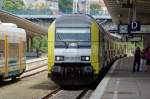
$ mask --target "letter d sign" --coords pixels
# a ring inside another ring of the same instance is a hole
[[[132,21],[130,24],[131,31],[140,31],[141,25],[140,27],[140,22],[138,21]]]

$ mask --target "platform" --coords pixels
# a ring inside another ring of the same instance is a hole
[[[109,72],[106,76],[98,86],[90,98],[91,99],[150,99],[150,72],[135,72],[133,73],[132,71],[133,57],[126,57],[128,58],[123,58],[119,60],[116,61],[113,65],[109,71]]]

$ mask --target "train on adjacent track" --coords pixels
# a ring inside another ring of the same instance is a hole
[[[58,18],[50,25],[48,32],[48,77],[49,77],[55,82],[60,85],[87,85],[91,83],[96,80],[99,76],[101,71],[106,68],[115,60],[126,55],[127,44],[122,42],[121,42],[120,38],[111,35],[109,32],[105,31],[101,25],[97,23],[95,19],[88,15],[82,14],[73,14],[71,15],[65,15]]]
[[[14,80],[24,72],[26,67],[26,54],[25,56],[26,48],[26,33],[24,29],[20,28],[18,28],[16,24],[10,23],[4,23],[0,22],[0,80],[3,80],[8,78],[12,78],[12,80]]]

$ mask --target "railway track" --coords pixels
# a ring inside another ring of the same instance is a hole
[[[32,76],[37,74],[41,72],[43,72],[47,70],[47,58],[41,58],[37,59],[29,60],[26,62],[26,67],[27,67],[25,72],[20,76],[20,79]]]
[[[75,98],[78,99],[82,99],[89,90],[90,89],[86,88]]]
[[[82,99],[84,96],[85,98],[85,96],[89,90],[88,88],[84,88],[86,89],[76,91],[75,89],[75,91],[71,90],[63,90],[60,88],[58,88],[56,89],[43,97],[40,99]],[[71,91],[73,91],[73,94],[70,94]],[[70,98],[67,97],[70,95]],[[60,95],[61,93],[61,97]]]
[[[24,72],[21,76],[16,78],[17,79],[12,80],[8,79],[4,79],[4,80],[0,82],[0,86],[1,88],[7,85],[9,85],[13,84],[17,82],[21,79],[27,78],[35,75],[41,73],[45,71],[47,71],[47,65],[41,65],[43,66],[39,66],[35,68],[33,68]]]
[[[36,60],[37,59],[27,60],[26,63],[26,69],[24,73],[12,81],[13,82],[18,80],[21,79],[32,76],[45,71],[47,70],[47,58],[39,58]],[[2,81],[1,82],[2,84],[4,80],[4,83],[6,81],[10,81],[10,79],[5,79]]]
[[[60,89],[62,88],[58,88],[56,89],[43,97],[40,99],[48,99],[62,90]]]
[[[32,76],[45,71],[47,70],[47,65],[43,65],[45,66],[41,66],[37,68],[27,71],[24,72],[19,78],[21,79]]]
[[[38,66],[37,66],[34,68],[29,69],[24,72],[25,73],[21,75],[20,78],[21,79],[32,76],[45,71],[47,70],[47,64],[42,64]],[[70,91],[63,90],[60,88],[56,88],[56,89],[52,91],[40,99],[52,99],[50,98],[58,99],[56,98],[54,97],[58,95],[56,94],[59,94],[61,92],[66,91],[66,93]],[[89,90],[90,89],[86,88],[84,89],[76,92],[78,93],[74,95],[76,96],[72,99],[82,99],[86,94]],[[68,95],[70,94],[66,94],[64,95]],[[36,62],[38,62],[37,60]],[[30,64],[29,62],[28,64]]]

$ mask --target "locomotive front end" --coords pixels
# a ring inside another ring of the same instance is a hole
[[[53,44],[53,49],[52,49],[52,45],[50,45],[49,49],[51,49],[51,51],[49,51],[50,58],[48,59],[51,60],[52,58],[53,62],[49,62],[50,67],[49,68],[49,77],[55,82],[61,85],[83,85],[90,84],[93,80],[93,68],[91,64],[91,19],[88,17],[87,16],[85,20],[85,15],[84,17],[74,16],[67,16],[63,17],[60,17],[62,18],[56,20],[53,27],[55,27],[54,33],[53,37],[54,37],[53,43],[51,42],[53,41],[49,41],[49,43]]]

